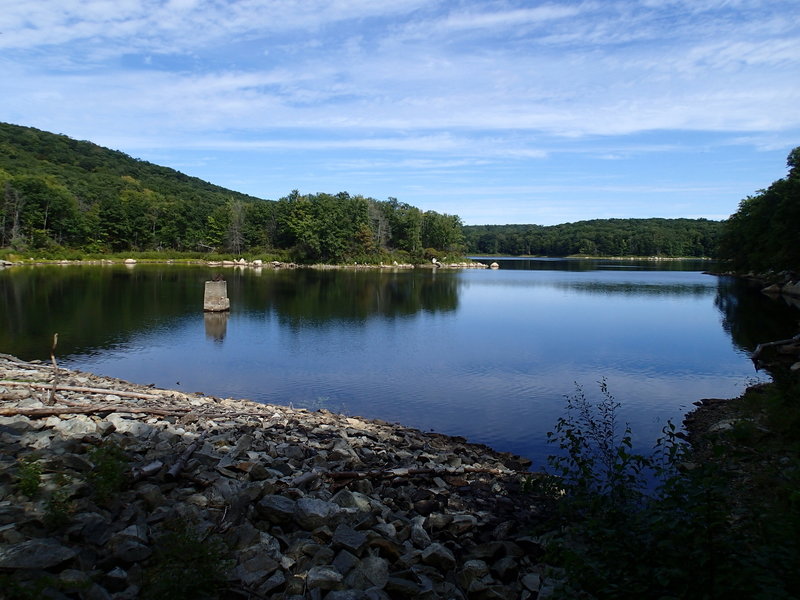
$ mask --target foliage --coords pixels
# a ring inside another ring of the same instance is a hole
[[[218,538],[203,538],[189,522],[177,521],[169,524],[172,529],[157,539],[154,554],[144,575],[143,596],[154,600],[171,600],[216,598],[225,580],[225,573],[231,564],[225,544]]]
[[[53,530],[58,529],[68,524],[74,508],[73,504],[70,500],[70,496],[69,491],[61,487],[51,492],[51,493],[45,504],[45,510],[44,521],[47,528]],[[68,478],[62,474],[58,479],[58,486],[65,486],[68,482]]]
[[[721,598],[795,598],[800,592],[799,559],[800,509],[796,455],[792,475],[771,478],[767,495],[784,499],[778,502],[742,493],[731,473],[723,467],[741,444],[716,442],[711,451],[716,458],[701,465],[686,462],[693,456],[679,440],[673,424],[667,425],[654,453],[650,456],[631,454],[630,429],[617,432],[616,404],[603,382],[600,387],[604,398],[594,406],[581,391],[568,400],[567,415],[559,420],[550,440],[566,453],[549,459],[563,490],[558,500],[560,531],[549,550],[549,562],[565,566],[567,578],[559,593],[565,598],[629,599],[648,598],[716,599]]]
[[[720,255],[731,262],[734,269],[741,272],[751,271],[764,272],[771,270],[781,270],[800,271],[800,248],[797,243],[797,233],[800,229],[800,158],[800,146],[789,154],[786,165],[791,169],[786,178],[775,181],[766,189],[746,198],[740,202],[738,209],[725,224],[720,245]]]
[[[87,478],[92,487],[93,493],[99,501],[108,501],[114,493],[121,490],[126,480],[126,473],[128,465],[128,460],[123,450],[114,443],[107,442],[102,445],[94,448],[89,453],[89,458],[93,464],[93,468],[89,473]]]
[[[29,255],[69,258],[76,252],[89,255],[154,251],[244,254],[283,253],[300,262],[347,262],[357,259],[378,262],[388,253],[397,249],[419,255],[424,245],[455,253],[461,250],[461,220],[456,216],[427,212],[390,198],[387,202],[344,193],[300,195],[296,190],[278,201],[269,201],[228,190],[193,177],[88,143],[30,128],[0,123],[0,247]]]
[[[41,484],[42,467],[37,457],[30,455],[18,459],[18,488],[20,492],[30,498],[34,497],[38,494]]]
[[[501,225],[467,226],[463,229],[468,254],[530,255],[537,256],[568,256],[572,255],[607,256],[711,257],[716,255],[717,242],[722,226],[721,222],[702,219],[603,219],[582,221],[551,226],[531,225]]]

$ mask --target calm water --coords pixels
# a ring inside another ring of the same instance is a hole
[[[222,269],[181,266],[52,267],[0,270],[0,352],[47,360],[53,332],[59,332],[58,358],[61,365],[163,387],[312,408],[324,408],[456,435],[530,457],[540,467],[548,451],[544,436],[562,413],[565,395],[574,394],[576,382],[591,396],[598,396],[597,381],[604,377],[643,447],[652,443],[667,419],[679,420],[698,398],[733,396],[758,377],[746,353],[757,343],[793,334],[798,311],[740,288],[737,282],[700,273],[708,264],[565,260],[502,260],[500,270],[395,272],[224,270],[232,305],[230,315],[203,315],[202,306],[203,282]]]

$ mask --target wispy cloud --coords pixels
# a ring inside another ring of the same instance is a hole
[[[428,173],[464,170],[464,176],[508,162],[515,178],[525,178],[519,165],[580,155],[611,168],[657,152],[687,161],[693,142],[674,141],[679,136],[707,135],[718,153],[744,147],[763,152],[783,150],[800,131],[800,21],[800,0],[667,0],[551,1],[534,6],[520,0],[498,3],[415,0],[304,0],[39,0],[35,2],[7,2],[0,11],[0,118],[89,139],[119,141],[122,150],[162,151],[173,156],[202,149],[217,152],[271,154],[307,152],[308,162],[329,173],[343,163],[377,170],[376,179],[391,180],[401,168]],[[437,195],[432,180],[420,186],[431,199]],[[640,137],[657,134],[663,138],[643,145]],[[693,194],[694,187],[675,186],[675,193]],[[570,193],[587,196],[589,190],[575,187]]]

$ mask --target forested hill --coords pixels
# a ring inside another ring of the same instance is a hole
[[[346,193],[302,195],[295,191],[277,201],[257,199],[91,143],[22,126],[0,123],[0,247],[16,251],[58,254],[65,250],[90,253],[166,250],[257,254],[279,251],[298,261],[378,261],[387,259],[422,260],[427,253],[461,251],[461,222],[459,217],[419,209],[391,198],[385,202]]]
[[[554,256],[584,255],[599,256],[711,257],[716,255],[716,250],[723,222],[703,219],[674,219],[652,218],[648,219],[603,219],[582,221],[551,226],[531,225],[502,225],[464,226],[464,236],[468,253],[475,254]]]

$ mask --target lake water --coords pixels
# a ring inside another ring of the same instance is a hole
[[[651,445],[668,418],[678,422],[697,399],[738,395],[750,382],[767,377],[755,372],[747,353],[756,343],[793,335],[798,311],[743,288],[735,280],[702,274],[708,263],[508,259],[499,270],[331,271],[282,271],[157,265],[14,268],[0,271],[0,351],[26,358],[48,360],[52,334],[59,332],[58,358],[60,365],[163,387],[359,415],[460,436],[534,459],[534,467],[542,466],[549,450],[545,435],[563,413],[564,399],[580,385],[590,397],[599,397],[598,381],[605,378],[641,448]],[[202,313],[203,283],[217,273],[225,274],[232,306],[229,314]]]

